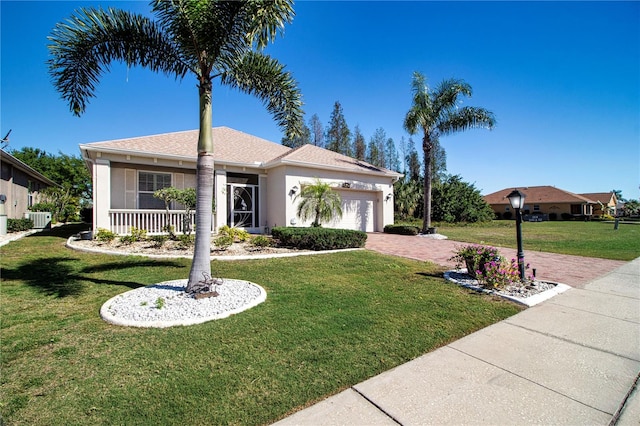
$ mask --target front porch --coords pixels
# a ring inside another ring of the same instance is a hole
[[[108,213],[109,223],[109,230],[119,235],[123,235],[130,234],[133,227],[146,230],[148,235],[167,233],[168,226],[173,227],[174,233],[184,233],[195,230],[195,211],[191,212],[188,216],[181,210],[169,210],[168,214],[165,210],[150,209],[148,210],[126,209],[110,209]],[[214,213],[213,217],[212,226],[216,223]]]

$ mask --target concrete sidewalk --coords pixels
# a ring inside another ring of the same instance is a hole
[[[640,371],[640,258],[623,265],[603,276],[557,296],[552,299],[368,380],[280,421],[276,425],[337,425],[512,424],[599,424],[639,425],[640,415],[640,392],[636,387]]]

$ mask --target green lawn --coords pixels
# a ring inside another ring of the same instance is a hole
[[[173,279],[187,278],[189,260],[150,260],[145,258],[87,254],[64,249],[65,237],[78,231],[67,225],[48,234],[28,237],[0,248],[2,283],[0,288],[1,354],[0,410],[3,423],[19,425],[88,424],[266,424],[379,373],[518,312],[519,306],[466,291],[443,281],[439,266],[364,251],[281,259],[213,263],[213,270],[220,276],[248,280],[262,285],[267,291],[267,302],[236,316],[195,326],[163,329],[143,329],[112,326],[99,319],[99,309],[108,298],[132,288]]]
[[[640,257],[640,224],[620,224],[616,231],[612,222],[554,221],[546,222],[524,222],[522,230],[524,251],[531,250],[627,261]],[[516,248],[516,238],[515,221],[501,220],[486,224],[462,226],[441,223],[437,224],[438,233],[445,235],[451,240],[474,243],[482,243],[495,246]]]

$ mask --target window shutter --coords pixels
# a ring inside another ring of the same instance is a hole
[[[133,169],[125,169],[125,209],[136,209],[136,184],[137,186],[136,171]]]

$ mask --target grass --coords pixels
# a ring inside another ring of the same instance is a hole
[[[615,230],[613,223],[594,221],[589,222],[575,221],[548,221],[544,222],[522,222],[523,245],[525,251],[539,251],[627,261],[632,260],[640,256],[640,224],[620,224],[619,229]],[[516,248],[516,238],[515,221],[500,220],[482,224],[471,224],[466,226],[441,223],[435,224],[438,228],[438,233],[445,235],[452,240],[473,243],[481,243],[501,247]]]
[[[62,247],[67,236],[79,230],[66,226],[46,234],[33,235],[0,248],[2,283],[0,290],[1,348],[0,413],[7,424],[268,424],[314,402],[520,311],[519,306],[473,293],[443,282],[440,266],[363,251],[295,258],[212,263],[216,275],[255,282],[267,289],[268,301],[239,315],[194,326],[163,329],[143,329],[112,326],[102,321],[97,314],[102,304],[111,297],[132,288],[173,279],[185,278],[188,274],[189,260],[163,260],[79,253]]]

